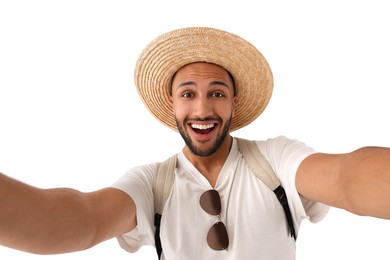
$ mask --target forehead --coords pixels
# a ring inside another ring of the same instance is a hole
[[[202,62],[198,62],[196,63],[192,63],[184,66],[177,71],[174,76],[173,79],[177,78],[188,77],[218,77],[222,78],[229,79],[229,74],[227,70],[220,66],[215,64]]]

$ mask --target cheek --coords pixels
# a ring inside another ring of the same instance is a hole
[[[171,96],[170,95],[170,100],[173,113],[175,114],[177,110],[177,101]]]
[[[219,107],[221,112],[227,117],[233,116],[235,111],[235,109],[234,102],[226,102],[223,107],[224,107],[222,110],[222,106]]]
[[[178,103],[179,102],[173,102],[172,104],[172,108],[174,116],[178,119],[180,120],[185,115],[186,111],[185,105],[184,107],[183,105]]]

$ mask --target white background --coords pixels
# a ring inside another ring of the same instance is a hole
[[[388,91],[390,84],[390,43],[389,36],[390,16],[386,1],[226,1],[85,1],[81,0],[53,1],[0,1],[0,172],[42,188],[64,186],[89,191],[110,185],[130,167],[164,159],[182,148],[183,143],[178,134],[165,127],[151,116],[138,98],[133,82],[134,63],[145,45],[157,36],[170,30],[188,26],[212,26],[238,34],[256,45],[270,62],[275,78],[275,90],[270,104],[261,117],[249,126],[232,134],[246,138],[261,139],[282,135],[300,140],[319,151],[332,153],[347,152],[366,145],[390,146],[390,134]],[[297,259],[390,259],[389,241],[390,221],[361,217],[332,208],[325,220],[316,225],[306,222],[302,225],[297,245]],[[0,259],[87,259],[99,257],[103,259],[155,259],[154,248],[145,248],[135,254],[125,253],[113,238],[87,251],[55,256],[38,256],[0,247]]]

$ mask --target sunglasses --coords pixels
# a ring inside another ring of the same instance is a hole
[[[229,244],[229,240],[226,228],[224,224],[220,220],[212,226],[208,232],[207,237],[207,242],[210,248],[217,250],[226,250]],[[219,194],[216,190],[208,190],[203,193],[200,198],[200,205],[202,209],[206,212],[211,215],[218,216],[220,219],[221,209],[221,200]]]

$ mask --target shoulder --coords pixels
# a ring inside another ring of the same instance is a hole
[[[159,163],[156,162],[148,164],[136,166],[128,170],[114,182],[111,186],[122,190],[127,191],[134,188],[143,189],[153,187],[156,178],[157,170]]]
[[[285,136],[277,136],[279,137],[272,138],[262,141],[256,141],[259,148],[264,157],[267,159],[271,166],[274,170],[280,177],[284,176],[289,178],[294,177],[296,173],[299,166],[304,160],[306,158],[316,152],[304,143],[298,140],[289,138]]]
[[[158,167],[160,163],[158,162],[153,162],[155,163],[146,164],[133,167],[126,171],[124,175],[122,177],[134,178],[138,178],[142,177],[151,178],[156,174]]]
[[[264,146],[267,148],[274,148],[272,147],[282,148],[282,149],[288,146],[295,145],[305,146],[306,145],[302,142],[296,139],[289,138],[283,135],[281,135],[276,137],[265,139],[267,140],[258,140],[256,141],[259,146]]]
[[[305,143],[298,140],[289,138],[281,135],[274,138],[270,138],[266,140],[260,141],[256,141],[257,144],[262,153],[267,157],[277,158],[282,159],[282,157],[287,158],[285,157],[301,155],[305,157],[315,152],[313,149],[305,144]]]
[[[268,162],[275,172],[279,175],[291,176],[291,174],[295,175],[297,169],[303,160],[315,152],[312,148],[308,146],[304,143],[295,139],[288,138],[285,136],[277,136],[277,137],[264,140],[253,140],[257,145],[261,153]]]
[[[156,162],[135,166],[126,171],[125,173],[116,180],[112,186],[121,186],[138,185],[151,187],[155,184],[159,167],[168,161],[168,159],[175,157],[172,156],[160,162]]]

